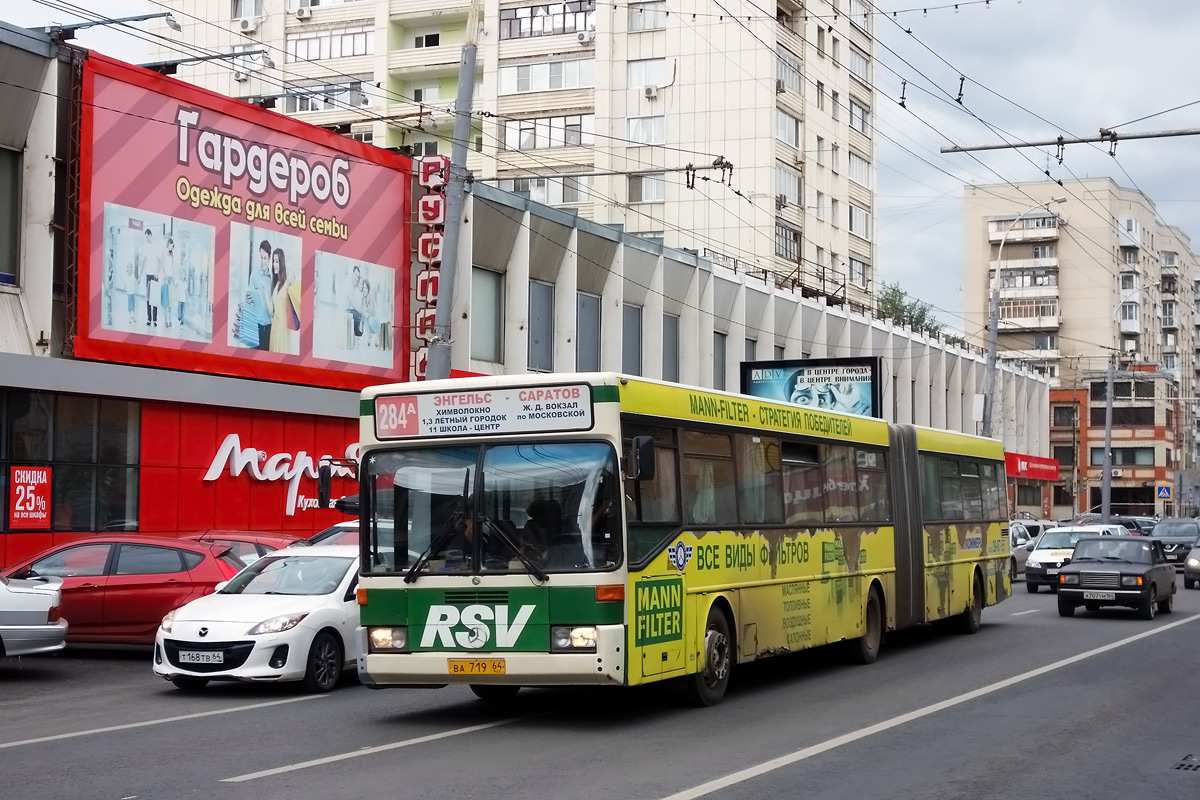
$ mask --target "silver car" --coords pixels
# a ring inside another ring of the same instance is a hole
[[[1036,541],[1042,532],[1050,528],[1058,527],[1059,523],[1052,520],[1022,518],[1011,521],[1009,529],[1010,549],[1010,580],[1014,580],[1025,572],[1025,567],[1031,548],[1026,546]]]
[[[61,578],[46,578],[35,580],[10,579],[0,576],[0,656],[20,656],[54,652],[64,649],[68,622],[60,617],[60,597]]]

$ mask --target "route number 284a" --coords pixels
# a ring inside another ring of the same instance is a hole
[[[377,436],[381,438],[417,435],[419,428],[419,419],[416,398],[411,395],[401,397],[382,397],[376,399],[375,414]]]

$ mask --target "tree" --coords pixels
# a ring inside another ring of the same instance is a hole
[[[946,326],[934,317],[932,305],[910,297],[895,283],[890,284],[885,282],[876,295],[876,312],[879,317],[933,337],[939,337]]]

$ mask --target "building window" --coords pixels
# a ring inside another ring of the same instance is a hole
[[[1052,447],[1052,457],[1059,462],[1059,466],[1074,466],[1075,460],[1075,449],[1074,445],[1061,445]]]
[[[1073,507],[1074,503],[1074,496],[1071,491],[1070,487],[1062,484],[1056,484],[1052,486],[1052,505],[1059,507]]]
[[[630,203],[661,202],[665,201],[665,177],[663,173],[657,174],[633,175],[628,177],[628,194]]]
[[[300,113],[350,109],[369,106],[370,100],[365,92],[361,81],[287,88],[284,99],[284,113]]]
[[[1178,366],[1178,358],[1177,354],[1164,354],[1162,357],[1162,368],[1165,370],[1175,370]]]
[[[826,106],[825,95],[825,84],[819,81],[816,82],[817,104],[818,110],[825,110]]]
[[[471,358],[496,363],[503,363],[504,282],[504,274],[478,267],[473,267],[472,272],[471,303],[472,320],[471,329]]]
[[[140,405],[134,401],[22,391],[0,392],[0,430],[7,433],[0,440],[0,530],[6,529],[10,519],[8,482],[12,467],[35,466],[49,467],[51,486],[48,525],[41,530],[66,531],[133,531],[138,529],[138,468],[140,449]]]
[[[869,85],[871,64],[870,57],[863,51],[851,44],[848,63],[847,65],[851,75]]]
[[[264,0],[232,0],[231,7],[231,19],[252,18],[263,16],[263,6]]]
[[[799,262],[800,244],[801,235],[800,231],[782,222],[777,220],[775,226],[775,251],[776,255],[792,262]]]
[[[818,135],[816,138],[815,156],[815,160],[818,165],[824,166],[825,162],[825,139]]]
[[[831,36],[831,45],[830,54],[835,67],[840,65],[840,40],[835,36]]]
[[[755,361],[757,357],[756,353],[757,349],[757,339],[747,338],[745,340],[745,349],[744,360],[747,362]]]
[[[667,83],[666,74],[666,58],[661,58],[631,60],[627,62],[628,78],[628,88],[637,89],[648,86],[658,87]]]
[[[1021,298],[1019,299],[1002,299],[1000,307],[1000,315],[1001,319],[1024,318],[1058,317],[1058,298]]]
[[[826,31],[824,27],[818,23],[817,30],[817,51],[819,56],[823,58],[825,56],[826,48]]]
[[[679,350],[680,334],[680,316],[664,313],[663,324],[663,353],[662,376],[665,381],[680,382],[680,354]]]
[[[798,149],[800,140],[800,121],[794,117],[782,110],[777,110],[777,126],[776,135],[778,140]]]
[[[1033,334],[1033,350],[1053,350],[1057,349],[1057,337],[1053,334],[1041,333]]]
[[[830,149],[830,165],[831,169],[835,174],[839,172],[840,154],[840,145],[833,143]]]
[[[499,86],[499,95],[578,88],[585,88],[594,86],[594,58],[580,58],[576,59],[505,66],[500,67]]]
[[[1052,245],[1035,245],[1033,248],[1033,258],[1038,259],[1048,259],[1055,258],[1055,247]]]
[[[823,221],[826,219],[827,213],[827,199],[825,194],[821,191],[817,191],[814,213],[817,219]]]
[[[438,151],[438,143],[435,139],[430,141],[408,143],[413,157],[417,157],[437,155]]]
[[[629,4],[628,29],[632,32],[665,29],[668,11],[666,2],[655,2],[633,3]]]
[[[774,345],[773,350],[773,355],[775,360],[783,360],[785,357],[785,345]]]
[[[850,115],[850,127],[866,136],[870,136],[870,112],[869,108],[855,100],[851,98],[849,107]]]
[[[724,390],[726,386],[727,352],[726,348],[727,342],[727,334],[719,331],[714,331],[713,338],[713,388],[719,390]]]
[[[230,52],[234,54],[244,53],[244,55],[239,55],[231,60],[233,68],[236,72],[255,72],[263,70],[266,66],[267,61],[266,54],[260,44],[249,44],[233,45]]]
[[[627,137],[629,146],[650,145],[664,144],[665,140],[665,116],[650,116],[648,117],[633,117],[627,118]]]
[[[1162,304],[1163,325],[1174,325],[1176,321],[1176,316],[1177,306],[1176,301],[1164,301]]]
[[[1113,467],[1130,466],[1153,467],[1154,463],[1154,447],[1141,447],[1133,448],[1127,447],[1125,448],[1114,448],[1112,452],[1112,463]],[[1104,447],[1092,447],[1090,451],[1090,465],[1096,467],[1103,466],[1104,460]]]
[[[865,289],[868,284],[870,276],[870,265],[864,261],[852,255],[849,259],[849,272],[850,282],[854,285]]]
[[[1039,506],[1041,503],[1041,486],[1035,486],[1017,484],[1017,504],[1023,506]]]
[[[500,40],[556,35],[595,29],[595,3],[591,0],[578,0],[573,2],[538,5],[500,10]]]
[[[594,114],[533,118],[509,121],[505,123],[504,149],[513,151],[584,145],[589,146],[594,143]]]
[[[871,188],[871,164],[868,159],[850,150],[848,157],[848,173],[850,180],[866,188]]]
[[[431,103],[439,100],[439,85],[435,83],[424,86],[414,87],[411,89],[412,99],[418,103]]]
[[[849,232],[867,240],[871,239],[871,233],[870,226],[871,220],[869,211],[850,203],[849,224]]]
[[[20,254],[21,167],[22,161],[21,153],[0,147],[0,284],[16,284],[19,272]]]
[[[584,176],[558,179],[540,178],[500,179],[498,186],[501,190],[508,191],[538,202],[550,205],[576,204],[586,202],[589,191],[588,177]]]
[[[798,208],[802,205],[802,179],[799,173],[789,168],[777,164],[776,169],[776,196],[783,198],[785,203]]]
[[[830,111],[833,120],[840,120],[840,94],[836,91],[831,91],[830,98]]]
[[[1136,273],[1122,273],[1120,276],[1120,289],[1123,291],[1133,291],[1137,289],[1137,277]]]
[[[419,35],[414,38],[414,48],[423,48],[436,47],[440,46],[440,33],[426,33],[428,34]]]
[[[660,230],[656,230],[652,231],[643,231],[634,233],[637,237],[654,242],[660,245],[664,244],[664,231]]]
[[[554,284],[530,280],[529,289],[528,366],[530,370],[544,372],[553,372],[554,318]]]
[[[1119,407],[1113,407],[1113,425],[1117,427],[1153,427],[1155,423],[1155,408],[1151,406]],[[1092,407],[1090,411],[1090,426],[1102,428],[1106,426],[1106,407]]]
[[[1139,307],[1137,303],[1129,302],[1121,304],[1120,313],[1120,317],[1121,321],[1137,321],[1139,317]]]
[[[1136,265],[1138,261],[1138,250],[1135,248],[1123,247],[1121,250],[1124,263],[1128,265]]]
[[[1134,396],[1140,399],[1151,399],[1155,397],[1154,384],[1148,381],[1136,381],[1134,384]],[[1120,393],[1114,392],[1115,396]]]
[[[830,219],[831,223],[835,228],[839,227],[840,217],[839,200],[834,197],[831,201],[831,210]],[[835,259],[835,267],[836,265],[836,257]]]
[[[776,80],[782,84],[785,90],[801,94],[802,84],[802,63],[800,57],[785,48],[778,46],[776,63],[777,69]]]
[[[287,35],[285,43],[288,62],[322,60],[369,55],[374,54],[374,40],[375,32],[373,26],[357,26],[344,28],[315,31]]]
[[[1161,266],[1172,268],[1178,266],[1177,253],[1173,251],[1162,251],[1160,254],[1160,258]]]
[[[635,375],[642,375],[642,342],[643,338],[642,319],[643,310],[641,306],[622,304],[622,372]]]
[[[578,291],[577,298],[576,367],[577,371],[599,371],[601,367],[601,296]]]

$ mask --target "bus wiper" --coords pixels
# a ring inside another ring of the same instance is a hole
[[[547,574],[522,552],[520,547],[505,530],[487,515],[479,515],[480,521],[485,524],[496,534],[498,538],[512,549],[517,557],[532,575],[542,582],[546,582],[548,578]]]

